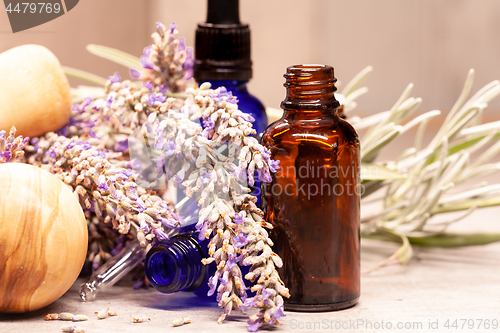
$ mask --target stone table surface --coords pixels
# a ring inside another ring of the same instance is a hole
[[[409,264],[388,266],[368,274],[363,274],[361,280],[361,298],[356,306],[344,311],[312,313],[285,312],[286,316],[276,328],[264,327],[263,331],[284,332],[377,332],[384,331],[405,332],[500,332],[500,242],[486,245],[447,249],[414,247],[414,256]],[[147,290],[135,290],[125,281],[100,294],[94,302],[80,303],[77,290],[83,280],[79,279],[64,296],[51,305],[35,312],[19,315],[0,315],[0,332],[35,332],[39,333],[60,332],[60,328],[70,322],[54,321],[45,321],[44,316],[49,313],[67,312],[89,315],[90,321],[77,323],[89,333],[128,332],[246,332],[246,315],[234,312],[221,326],[216,323],[221,312],[213,302],[205,301],[190,293],[162,294],[151,288]],[[474,213],[456,226],[458,231],[489,231],[500,232],[499,208],[487,208]],[[362,239],[361,270],[367,269],[389,256],[398,248],[397,244]],[[98,321],[92,313],[109,306],[117,312],[118,316]],[[171,320],[186,316],[193,320],[192,324],[174,328]],[[132,323],[131,315],[151,317],[151,322]]]

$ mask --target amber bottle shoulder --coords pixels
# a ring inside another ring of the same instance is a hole
[[[359,138],[354,128],[346,121],[332,114],[333,115],[321,115],[321,117],[305,117],[302,115],[289,115],[278,120],[270,124],[262,139],[262,144],[276,144],[283,141],[294,141],[303,136],[308,136],[312,138],[316,137],[327,141],[336,140],[346,143],[350,145],[359,146]]]

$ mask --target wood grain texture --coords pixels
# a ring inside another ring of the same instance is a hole
[[[87,228],[82,209],[70,189],[56,177],[45,171],[36,167],[24,164],[11,163],[0,165],[0,312],[11,313],[19,313],[31,311],[41,308],[55,301],[69,289],[78,276],[85,259],[87,248]]]

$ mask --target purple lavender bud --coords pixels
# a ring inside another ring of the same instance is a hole
[[[151,48],[149,45],[147,48],[146,46],[143,50],[144,55],[147,57],[149,57],[151,53]]]
[[[129,162],[129,167],[135,170],[139,170],[142,166],[142,164],[138,161],[136,157]]]
[[[233,104],[237,104],[239,101],[236,96],[231,96],[228,100],[229,103]],[[255,121],[255,120],[252,116],[248,116],[252,119],[254,120],[250,121],[251,122]]]
[[[95,203],[92,201],[90,201],[90,208],[89,210],[94,213],[95,213]]]
[[[168,86],[165,84],[163,85],[159,85],[159,89],[161,93],[165,94],[167,91],[168,90]]]
[[[246,170],[242,168],[239,166],[237,166],[232,174],[238,179],[236,180],[242,181],[246,181]]]
[[[107,107],[110,108],[113,101],[113,96],[110,96],[109,100],[108,98],[107,101]]]
[[[232,220],[238,225],[239,225],[245,222],[245,219],[243,218],[243,214],[236,213],[235,216],[236,217]]]
[[[157,31],[160,35],[162,37],[164,36],[165,32],[163,24],[161,22],[157,22],[156,25]]]
[[[153,106],[154,106],[154,104],[156,100],[154,94],[148,94],[145,99],[145,101],[148,105]]]
[[[136,201],[137,205],[138,205],[138,209],[140,213],[144,212],[147,208],[145,204],[142,200],[143,199],[138,198]]]
[[[247,171],[248,180],[248,184],[251,186],[253,186],[255,183],[254,175],[252,173],[248,172]]]
[[[68,136],[69,132],[68,131],[67,126],[65,126],[56,131],[56,133],[60,136]]]
[[[179,39],[178,50],[180,52],[184,51],[186,49],[185,42],[185,38],[183,37]]]
[[[121,79],[117,71],[116,73],[115,71],[114,76],[110,77],[108,77],[108,80],[112,82],[112,83],[116,83],[120,82],[120,78]]]
[[[152,70],[154,69],[154,65],[152,64],[147,56],[141,56],[140,61],[141,64],[143,68]]]
[[[81,142],[77,144],[81,146],[82,146],[83,150],[89,150],[93,147],[89,144],[91,143],[85,142]]]
[[[280,160],[270,160],[269,163],[269,169],[272,171],[270,172],[276,173],[279,168]]]
[[[209,282],[210,288],[207,294],[208,296],[212,296],[214,293],[217,286],[219,274],[221,273],[217,272],[215,272],[217,273],[213,276],[209,278]]]
[[[259,169],[258,171],[257,169],[259,181],[260,180],[264,182],[272,182],[272,178],[269,172],[269,170],[265,170]]]
[[[163,156],[160,156],[156,158],[152,158],[152,161],[155,162],[155,166],[156,170],[157,170],[162,174],[157,177],[158,178],[160,178],[163,174],[164,173],[163,168],[165,165],[165,160]]]
[[[161,150],[164,145],[164,132],[160,132],[159,136],[156,139],[155,145],[154,146],[156,150]]]
[[[256,307],[260,301],[260,299],[256,296],[257,297],[246,298],[244,304],[241,305],[240,308],[243,309],[247,308]]]
[[[164,149],[166,150],[166,155],[170,157],[171,156],[175,153],[176,147],[176,146],[175,142],[171,139],[164,145]]]
[[[34,138],[31,140],[31,144],[36,145],[39,141],[39,139],[38,138]],[[1,137],[1,131],[0,133],[0,139]]]
[[[283,311],[284,307],[283,308],[283,304],[279,304],[281,305],[278,305],[275,312],[270,321],[270,324],[274,324],[275,322],[281,318],[286,316]]]
[[[186,50],[186,58],[183,64],[183,69],[186,71],[193,68],[194,66],[193,48],[189,47]]]
[[[172,221],[168,219],[164,218],[161,218],[161,222],[164,227],[168,229],[171,229],[177,226],[177,222],[176,221]],[[181,217],[176,215],[177,214],[172,214],[173,217],[179,219],[177,220],[181,220]]]
[[[126,139],[127,140],[120,141],[115,144],[115,151],[119,152],[123,152],[128,149],[128,140]]]
[[[232,253],[231,255],[230,253],[228,260],[226,261],[226,265],[229,270],[230,270],[234,267],[235,267],[238,261],[238,259],[236,259],[236,254]]]
[[[207,183],[211,180],[210,179],[212,172],[210,172],[204,171],[206,172],[202,172],[204,173],[199,175],[201,176],[199,178],[203,181],[201,182],[205,184]]]
[[[247,323],[248,324],[247,331],[250,332],[257,332],[257,331],[262,324],[262,320],[260,318],[253,322],[252,322],[250,318]]]
[[[88,133],[91,138],[100,139],[93,130],[90,130]]]
[[[9,162],[12,156],[12,155],[11,151],[6,151],[2,154],[0,154],[0,157],[3,157],[7,163]]]
[[[72,149],[75,145],[75,144],[74,140],[71,140],[69,144],[68,144],[66,148],[67,150]]]
[[[156,94],[155,98],[157,102],[158,101],[162,103],[166,101],[166,96],[161,94]]]
[[[80,111],[80,107],[76,104],[72,106],[72,111]]]
[[[266,288],[262,290],[262,297],[265,301],[267,299],[274,294],[274,293],[267,288]]]
[[[132,169],[123,169],[122,172],[126,177],[127,175],[127,179],[128,178],[132,176],[132,171],[133,173]]]
[[[98,190],[101,191],[108,191],[109,187],[106,182],[106,177],[104,175],[100,175],[98,179]]]
[[[240,233],[236,236],[234,236],[233,241],[234,239],[234,243],[233,245],[237,248],[243,248],[247,243],[248,242],[247,237],[244,233],[240,231]]]
[[[270,158],[270,152],[264,148],[262,146],[262,149],[258,151],[260,151],[260,152],[263,156],[266,161],[268,161]]]
[[[176,22],[172,22],[171,26],[170,27],[170,32],[173,33],[174,33],[174,32],[177,27],[175,23]]]
[[[207,119],[203,121],[203,126],[209,131],[213,130],[215,125],[215,124],[211,117],[207,118]]]
[[[143,83],[143,87],[144,86],[150,90],[150,91],[152,90],[154,86],[152,81],[150,81],[146,83]]]
[[[131,69],[130,71],[130,75],[134,78],[139,78],[141,75],[142,74],[138,71],[134,69]]]
[[[221,279],[221,284],[225,286],[229,281],[229,270],[225,270]]]
[[[184,77],[184,80],[190,80],[193,76],[193,71],[192,69],[188,69],[188,71],[187,69]]]
[[[154,228],[154,231],[158,240],[160,241],[168,239],[168,237],[166,233],[160,228]]]
[[[255,122],[255,118],[250,115],[251,114],[245,113],[243,111],[242,116],[242,118],[247,121],[251,123]]]

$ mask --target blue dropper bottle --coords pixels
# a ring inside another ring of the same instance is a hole
[[[250,32],[249,25],[240,23],[239,12],[239,0],[208,0],[207,18],[206,23],[200,23],[196,31],[195,55],[194,76],[198,83],[210,82],[213,89],[223,86],[237,97],[239,109],[244,112],[251,114],[255,120],[253,126],[257,133],[258,140],[266,129],[268,124],[267,116],[263,104],[254,96],[248,92],[247,83],[252,77],[252,70]]]
[[[193,291],[199,296],[206,297],[209,290],[208,283],[208,278],[214,274],[216,270],[216,264],[212,263],[208,265],[204,265],[201,260],[207,257],[207,249],[208,239],[201,242],[198,239],[198,234],[193,225],[180,229],[180,233],[169,239],[164,240],[157,242],[148,252],[144,264],[146,276],[153,287],[163,293],[172,293],[180,291]]]

